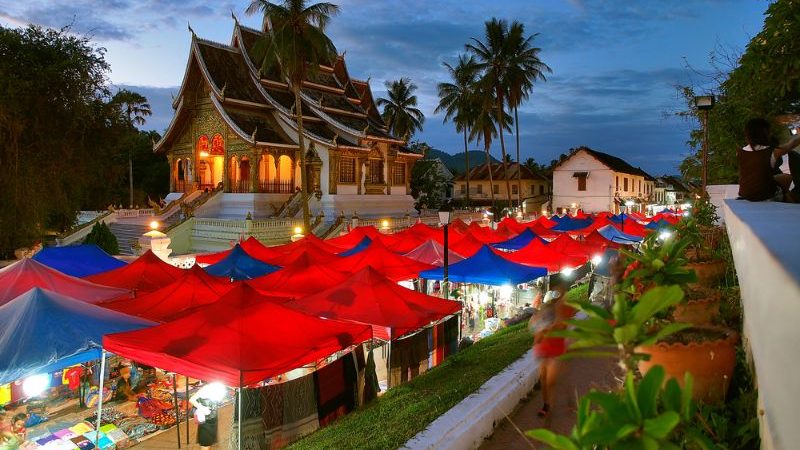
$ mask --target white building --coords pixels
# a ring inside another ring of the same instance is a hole
[[[606,211],[618,213],[628,200],[635,202],[632,210],[643,211],[654,191],[655,179],[639,168],[632,166],[620,158],[584,147],[580,147],[572,152],[569,157],[556,166],[553,173],[553,200],[552,205],[554,212],[578,209],[588,213]]]

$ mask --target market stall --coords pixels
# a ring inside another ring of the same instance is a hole
[[[417,247],[404,255],[405,257],[427,264],[438,267],[442,267],[444,264],[444,259],[445,251],[443,245],[433,239],[427,240]],[[448,253],[448,264],[454,264],[464,259],[464,257],[449,248]]]
[[[274,295],[294,297],[301,297],[319,292],[342,283],[349,278],[349,273],[334,269],[325,261],[320,262],[310,250],[309,252],[300,254],[292,262],[276,272],[245,282],[250,286],[270,295]]]
[[[368,248],[356,254],[339,259],[332,268],[345,272],[355,273],[369,266],[370,266],[385,276],[395,281],[410,280],[418,277],[420,272],[434,267],[433,266],[408,258],[390,251],[379,242],[373,241]]]
[[[126,263],[110,255],[94,244],[86,244],[81,245],[58,247],[46,247],[34,255],[33,259],[41,263],[68,275],[76,277],[83,277],[109,271],[126,265]]]
[[[214,276],[223,277],[233,280],[243,280],[256,278],[273,272],[279,269],[279,267],[257,260],[246,253],[239,244],[236,244],[227,256],[218,262],[209,266],[205,267],[206,272]]]
[[[149,250],[130,263],[109,271],[85,277],[87,281],[102,285],[123,288],[145,293],[154,291],[174,281],[183,275],[185,271],[166,262]]]

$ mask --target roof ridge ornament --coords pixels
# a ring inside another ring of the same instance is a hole
[[[190,22],[187,21],[187,25],[188,29],[191,33],[194,39],[196,36],[195,32],[191,26]]]
[[[235,22],[235,23],[238,27],[239,23],[238,18],[236,16],[233,9],[231,9],[231,16]]]
[[[223,101],[225,100],[225,91],[227,86],[227,82],[226,81],[222,88],[220,92],[220,95]]]
[[[253,131],[251,135],[251,139],[253,142],[254,144],[256,141],[256,135],[258,130],[258,126],[256,126]]]

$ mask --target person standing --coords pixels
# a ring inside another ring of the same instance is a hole
[[[756,118],[748,121],[745,126],[745,138],[747,145],[738,150],[737,155],[739,167],[739,198],[751,201],[784,200],[796,203],[800,201],[800,154],[792,150],[800,145],[800,135],[795,137],[781,145],[773,145],[770,123],[766,119]],[[790,170],[791,174],[782,173],[780,167],[783,155],[788,155]],[[794,190],[789,188],[794,181]]]
[[[220,401],[224,395],[224,390],[220,395],[220,391],[226,388],[213,383],[204,386],[191,396],[189,402],[195,407],[195,418],[198,424],[198,431],[197,438],[202,450],[210,450],[212,445],[217,442],[218,422],[218,409]]]

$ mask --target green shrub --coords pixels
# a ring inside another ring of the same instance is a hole
[[[111,255],[115,255],[119,254],[119,246],[115,235],[111,231],[109,227],[103,222],[98,222],[93,227],[90,233],[86,237],[83,242],[85,244],[92,244],[96,245]]]

